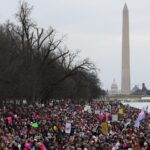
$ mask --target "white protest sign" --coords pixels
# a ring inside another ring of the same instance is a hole
[[[84,107],[84,111],[86,111],[90,112],[91,110],[91,106],[87,105]]]
[[[115,121],[113,122],[118,121],[118,114],[113,114],[112,117],[112,121]]]
[[[95,114],[100,114],[100,111],[99,110],[95,110]]]
[[[70,134],[71,132],[71,123],[66,123],[65,129],[65,133],[66,133]]]

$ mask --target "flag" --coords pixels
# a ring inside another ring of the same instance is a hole
[[[140,124],[140,122],[139,121],[135,121],[134,127],[135,127],[139,128]]]
[[[144,119],[145,118],[145,114],[143,109],[138,116],[137,121],[140,121]]]
[[[145,114],[143,109],[139,114],[138,117],[135,122],[134,127],[140,128],[139,127],[141,119],[142,121],[145,117]]]

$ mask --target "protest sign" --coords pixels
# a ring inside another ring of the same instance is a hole
[[[87,105],[84,107],[84,111],[91,111],[91,106]]]
[[[37,128],[39,126],[38,123],[33,123],[30,125],[34,128]]]
[[[106,113],[106,121],[110,120],[109,119],[109,115],[110,114]]]
[[[71,123],[66,123],[65,129],[65,133],[66,133],[70,134],[71,132]]]
[[[9,124],[13,123],[12,122],[12,117],[8,117],[7,119]]]
[[[101,132],[105,135],[109,134],[108,133],[108,126],[106,122],[103,122],[101,125]]]
[[[99,116],[99,120],[102,121],[103,120],[103,116],[102,112]]]
[[[95,110],[95,114],[100,114],[100,111],[99,110]]]
[[[112,114],[112,122],[118,121],[118,114]]]
[[[124,112],[123,108],[120,108],[119,110],[119,114],[124,114]]]

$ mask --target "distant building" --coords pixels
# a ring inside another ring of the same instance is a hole
[[[141,95],[142,93],[141,89],[139,89],[139,88],[136,84],[131,91],[131,95]]]
[[[119,93],[117,83],[116,84],[115,80],[114,78],[112,85],[111,84],[111,89],[109,93],[111,95],[118,95]]]
[[[148,88],[147,90],[145,83],[142,83],[142,95],[147,95]]]
[[[140,90],[138,86],[136,84],[131,91],[133,93],[139,90]]]
[[[141,90],[138,86],[134,86],[134,87],[131,92],[131,95],[150,95],[150,90],[147,89],[145,83],[142,83],[142,88]]]

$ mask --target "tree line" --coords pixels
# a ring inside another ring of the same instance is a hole
[[[87,58],[83,60],[79,59],[79,51],[73,52],[66,47],[63,42],[64,40],[64,36],[60,36],[52,27],[46,30],[43,28],[38,27],[31,17],[32,9],[27,2],[20,2],[18,12],[17,10],[16,17],[17,23],[13,23],[9,21],[5,23],[0,25],[0,96],[1,100],[13,100],[18,99],[22,100],[25,99],[29,102],[33,102],[37,100],[44,102],[46,102],[51,99],[64,99],[68,98],[73,99],[85,99],[87,100],[100,97],[100,96],[105,94],[105,91],[101,89],[101,83],[97,75],[97,69],[93,63]]]

